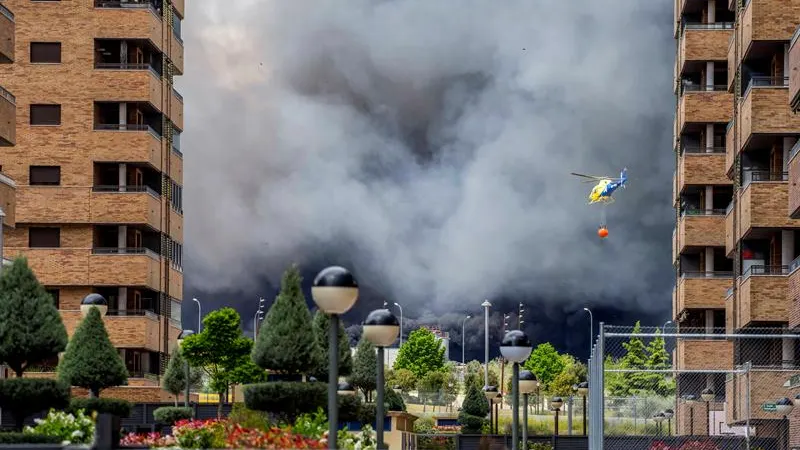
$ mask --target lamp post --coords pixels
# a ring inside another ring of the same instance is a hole
[[[559,421],[559,413],[560,409],[563,405],[563,399],[559,397],[554,397],[551,401],[551,407],[555,412],[554,438],[558,435]]]
[[[488,402],[489,406],[489,411],[490,429],[494,428],[493,400],[500,394],[496,386],[484,385],[483,390],[484,394]]]
[[[589,382],[582,382],[577,385],[577,390],[578,394],[582,396],[582,404],[583,426],[583,435],[586,436],[587,434],[587,396],[589,389]]]
[[[400,329],[399,323],[396,317],[387,309],[380,309],[371,312],[367,317],[363,324],[363,336],[370,342],[377,347],[376,422],[376,430],[377,450],[382,450],[385,448],[384,443],[384,421],[385,417],[384,406],[384,391],[385,387],[384,374],[384,348],[393,344],[397,339]]]
[[[403,311],[402,307],[399,303],[395,302],[394,301],[394,305],[399,308],[400,314],[400,318],[399,325],[400,329],[399,336],[399,346],[403,346]]]
[[[524,370],[519,373],[519,389],[523,397],[523,413],[522,436],[522,449],[527,450],[528,426],[528,397],[538,386],[538,380],[532,372],[527,370]]]
[[[653,417],[653,419],[657,425],[657,434],[660,435],[662,430],[661,425],[663,421],[666,418],[664,413],[662,412],[660,413],[656,413]]]
[[[201,305],[200,301],[196,298],[191,299],[198,305],[198,333],[202,331],[202,312]]]
[[[671,409],[667,409],[664,411],[664,415],[668,422],[668,436],[671,436],[671,420],[674,416],[674,411]]]
[[[494,407],[494,431],[496,435],[499,435],[499,408],[501,403],[503,399],[503,395],[500,391],[497,396],[493,398],[492,403],[493,401]]]
[[[263,316],[264,298],[262,297],[263,298],[259,298],[259,306],[257,312],[255,313],[253,321],[254,321],[254,343],[257,339],[258,327],[258,322]]]
[[[589,314],[590,320],[590,344],[589,348],[591,354],[591,350],[593,345],[594,338],[593,337],[593,315],[590,309],[588,308],[583,308],[583,310]]]
[[[488,366],[489,362],[489,308],[491,307],[491,303],[486,299],[481,305],[485,311],[485,353],[484,376],[484,386],[488,386],[488,376],[489,370]]]
[[[328,449],[337,450],[338,414],[338,400],[337,396],[338,380],[338,338],[339,316],[352,308],[358,297],[358,285],[356,280],[347,269],[337,266],[332,266],[322,270],[315,278],[311,290],[312,297],[318,308],[330,317],[329,342],[328,416],[329,424]]]
[[[715,397],[715,393],[713,389],[707,388],[702,391],[700,396],[702,400],[706,403],[707,409],[707,435],[711,436],[712,427],[711,424],[711,416],[710,403]]]
[[[693,419],[694,411],[694,405],[697,401],[697,396],[692,394],[687,394],[682,397],[685,403],[689,405],[689,411],[690,431],[689,435],[694,435],[693,428],[694,423]]]
[[[184,357],[185,367],[185,378],[186,382],[185,391],[185,401],[184,403],[185,407],[189,407],[190,389],[190,367],[188,361]],[[194,331],[188,329],[186,330],[182,330],[178,337],[177,342],[179,347],[178,351],[180,351],[183,342],[185,338],[194,334]]]
[[[788,416],[794,408],[794,402],[790,399],[785,397],[775,401],[776,408],[776,412],[783,416],[781,434],[781,444],[779,448],[789,448],[789,423]]]
[[[471,315],[467,315],[462,321],[462,364],[465,364],[465,323],[470,317],[471,319]]]
[[[530,340],[526,334],[520,330],[514,330],[506,333],[503,339],[500,347],[500,351],[503,357],[512,363],[512,450],[518,450],[519,428],[519,363],[523,362],[530,356],[532,349],[532,345]]]
[[[97,308],[101,317],[105,316],[108,310],[108,302],[102,295],[95,293],[91,293],[84,297],[81,302],[80,309],[82,317],[84,318],[88,315],[92,308]],[[95,394],[90,390],[89,394],[91,398],[95,398]]]

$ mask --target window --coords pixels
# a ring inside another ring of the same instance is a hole
[[[61,63],[61,42],[32,42],[30,45],[30,63]]]
[[[60,228],[48,227],[31,227],[29,230],[29,248],[56,248],[60,247]]]
[[[182,186],[181,186],[172,180],[170,180],[170,200],[172,209],[179,213],[183,213],[182,206]]]
[[[58,289],[48,289],[46,292],[52,296],[56,308],[59,308],[59,304],[60,292]]]
[[[32,104],[30,107],[30,125],[61,125],[61,105],[49,104]]]
[[[29,171],[29,185],[60,185],[60,166],[30,166]]]

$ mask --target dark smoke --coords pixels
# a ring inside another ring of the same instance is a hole
[[[248,323],[260,294],[271,300],[285,266],[299,262],[308,280],[327,263],[351,267],[364,288],[359,306],[346,319],[353,323],[385,301],[402,303],[408,316],[441,324],[460,342],[460,319],[466,313],[481,314],[480,303],[489,297],[498,311],[512,312],[520,300],[528,305],[528,332],[577,352],[588,343],[588,321],[581,309],[590,305],[598,318],[624,324],[639,319],[656,326],[668,315],[672,282],[670,256],[673,97],[671,93],[673,53],[671,1],[511,0],[497,3],[484,0],[355,0],[235,1],[195,0],[184,24],[187,67],[178,87],[186,97],[186,128],[183,140],[186,172],[186,298],[201,297],[206,311],[221,305],[237,305]],[[573,171],[614,175],[625,165],[630,169],[630,186],[607,211],[610,237],[602,242],[595,235],[601,208],[585,206],[589,186],[567,175]],[[482,346],[482,327],[470,322],[468,349]],[[193,307],[187,303],[184,317],[195,319]]]

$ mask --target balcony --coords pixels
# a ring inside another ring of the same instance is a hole
[[[16,145],[16,99],[12,94],[1,86],[0,87],[0,147]]]
[[[725,306],[725,300],[728,290],[732,285],[732,272],[684,272],[678,280],[676,288],[675,316],[680,315],[684,311],[690,309],[723,309]]]
[[[16,227],[16,183],[10,178],[0,173],[0,206],[5,214],[3,221],[3,225],[7,227]]]
[[[677,370],[716,370],[733,369],[733,341],[727,340],[707,340],[685,339],[677,339],[676,354],[675,362]]]
[[[185,16],[185,0],[173,0],[172,3],[173,6],[178,15],[183,19]]]
[[[766,48],[774,47],[776,42],[785,42],[790,41],[795,30],[800,23],[800,0],[748,0],[740,17],[741,27],[740,59],[737,64],[750,58],[760,56]]]
[[[783,386],[789,378],[800,373],[800,371],[755,368],[750,374],[744,373],[729,374],[726,383],[727,421],[729,425],[743,425],[749,418],[750,422],[765,420],[778,420],[784,418],[780,413],[764,411],[762,405],[784,397],[794,398],[796,393]],[[747,407],[749,399],[750,410],[748,415]]]
[[[183,41],[174,34],[170,32],[170,38],[169,57],[173,64],[176,71],[176,75],[182,75],[184,72],[184,50]]]
[[[800,133],[800,116],[792,114],[789,106],[788,77],[753,77],[743,95],[742,101],[740,102],[739,147],[736,151],[743,151],[749,147],[759,145],[758,139],[764,136],[785,136]],[[729,139],[733,148],[733,133]]]
[[[725,168],[725,147],[682,147],[677,174],[677,193],[683,192],[686,187],[694,185],[698,186],[715,185],[731,185],[732,181],[727,176]]]
[[[789,66],[790,70],[789,85],[789,92],[790,106],[793,113],[797,113],[800,108],[800,44],[797,43],[800,41],[800,27],[798,27],[792,37],[790,46],[789,57]]]
[[[108,39],[148,39],[159,51],[165,52],[162,13],[152,1],[136,2],[126,2],[110,0],[94,0],[96,20],[92,21],[96,28],[92,35]]]
[[[687,210],[682,213],[678,220],[677,246],[676,250],[678,254],[683,253],[688,247],[712,247],[723,246],[725,243],[725,210]]]
[[[156,131],[146,125],[121,124],[98,124],[94,126],[95,132],[89,136],[90,143],[86,146],[91,149],[91,157],[94,162],[147,163],[157,170],[163,170],[163,141]]]
[[[14,62],[15,58],[15,21],[14,14],[6,7],[2,4],[0,4],[0,64],[6,64]]]
[[[725,22],[720,23],[704,24],[688,24],[684,25],[680,46],[679,64],[678,73],[683,74],[688,64],[695,63],[700,63],[704,64],[709,61],[727,61],[728,49],[728,44],[732,34],[733,24]]]
[[[760,229],[777,228],[800,228],[800,219],[790,219],[788,210],[789,198],[789,184],[784,181],[773,181],[781,178],[788,179],[788,173],[780,174],[771,174],[767,171],[754,171],[745,173],[752,177],[752,181],[745,177],[743,189],[740,194],[738,222],[739,222],[739,229],[735,239],[743,239],[749,237],[751,233]]]
[[[146,186],[93,186],[90,201],[91,208],[90,215],[90,221],[94,224],[146,224],[155,229],[161,229],[161,195]]]
[[[119,64],[99,63],[95,65],[97,69],[92,75],[93,95],[97,101],[108,102],[141,102],[148,103],[161,113],[164,106],[162,98],[163,90],[161,78],[154,68],[148,64]]]
[[[732,118],[733,99],[732,94],[728,93],[725,86],[709,86],[684,84],[681,89],[682,93],[679,103],[677,133],[684,133],[687,124],[728,123]]]
[[[183,96],[177,91],[173,87],[170,102],[170,108],[169,106],[168,116],[172,122],[179,130],[183,130],[184,126],[184,103]]]
[[[117,348],[129,348],[144,349],[159,352],[162,339],[159,327],[160,317],[151,311],[110,311],[103,319],[112,344]],[[73,334],[82,318],[80,311],[70,310],[60,310],[61,315],[69,337]]]
[[[788,288],[788,293],[790,302],[789,327],[794,328],[800,327],[800,269],[800,257],[798,257],[789,265]]]
[[[756,324],[761,324],[765,322],[788,323],[790,301],[788,295],[788,266],[776,266],[754,265],[745,270],[739,282],[738,299],[736,306],[737,327],[742,328]]]

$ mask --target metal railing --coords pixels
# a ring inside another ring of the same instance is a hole
[[[173,145],[172,147],[172,151],[182,158],[183,156],[183,154],[181,150],[175,146]]]
[[[794,45],[800,36],[800,26],[798,26],[793,34],[793,35],[790,41],[790,48]]]
[[[45,365],[33,365],[25,368],[25,371],[31,373],[53,373],[57,371],[57,366]]]
[[[113,63],[109,63],[95,62],[95,69],[106,70],[119,70],[150,71],[154,75],[160,79],[162,75],[149,63],[131,63],[123,62]]]
[[[16,105],[16,99],[14,95],[12,94],[7,90],[1,86],[0,87],[0,97],[1,97],[8,101],[13,105]]]
[[[133,310],[129,309],[122,310],[116,309],[118,310],[108,310],[106,314],[107,316],[124,317],[135,317],[148,316],[159,317],[156,311],[148,309]]]
[[[788,159],[791,161],[797,154],[800,150],[800,140],[799,138],[792,148]]]
[[[788,181],[789,173],[787,172],[779,172],[767,170],[760,170],[748,169],[743,171],[743,178],[745,178],[745,186],[752,182],[765,182]]]
[[[725,214],[726,216],[732,212],[733,210],[734,204],[732,200],[728,205],[725,210]]]
[[[684,24],[684,30],[690,29],[707,30],[728,30],[734,28],[734,22],[717,22],[715,23],[705,23],[707,24],[699,23],[688,23]]]
[[[726,147],[722,146],[721,147],[717,146],[712,147],[700,146],[684,146],[680,148],[682,153],[697,154],[724,154],[726,151]]]
[[[149,248],[139,247],[132,248],[126,247],[94,247],[92,250],[92,254],[99,255],[147,255],[158,260],[160,257],[158,252]]]
[[[800,256],[799,256],[793,260],[790,264],[788,270],[790,273],[797,269],[799,266],[800,268]]]
[[[174,88],[173,87],[172,91],[175,96],[176,96],[179,101],[183,103],[184,99],[182,95]]]
[[[162,137],[157,131],[150,126],[146,124],[122,124],[118,123],[112,124],[100,124],[96,123],[94,126],[94,130],[99,131],[146,131],[158,139],[161,139]]]
[[[747,97],[752,88],[788,87],[789,83],[789,76],[753,76],[750,80],[742,97]]]
[[[15,19],[14,14],[5,6],[1,3],[0,4],[0,13],[14,23]]]
[[[681,273],[681,278],[733,278],[733,271],[686,271]]]
[[[685,209],[681,211],[681,216],[721,216],[726,215],[727,209],[699,209],[691,208],[689,209]]]
[[[722,92],[727,91],[727,85],[713,85],[703,84],[685,83],[681,83],[681,89],[682,93],[685,92]]]
[[[117,0],[95,0],[94,4],[95,8],[110,8],[115,9],[119,8],[126,9],[148,9],[155,15],[161,19],[161,13],[152,0],[129,0],[125,1]]]
[[[124,186],[116,185],[97,185],[92,187],[92,192],[113,193],[147,193],[157,198],[161,198],[161,195],[153,189],[148,186],[140,185],[128,185]]]
[[[755,275],[785,275],[789,273],[789,265],[752,265],[745,270],[743,274],[744,277]]]

